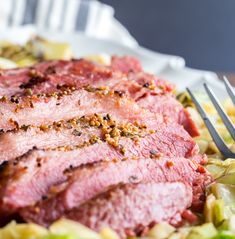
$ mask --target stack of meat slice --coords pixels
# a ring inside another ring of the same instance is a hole
[[[99,65],[83,59],[68,61],[55,61],[43,62],[29,68],[0,71],[0,153],[0,216],[6,220],[16,214],[28,222],[32,221],[47,226],[60,217],[66,217],[80,222],[98,231],[104,226],[109,226],[123,236],[143,233],[150,226],[162,220],[179,226],[187,208],[200,209],[203,202],[205,186],[211,181],[211,177],[201,164],[206,160],[198,154],[198,147],[190,136],[198,136],[198,131],[188,113],[173,96],[174,86],[150,74],[145,73],[137,60],[131,57],[113,57],[110,66]]]

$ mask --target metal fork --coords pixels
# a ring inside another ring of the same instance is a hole
[[[226,158],[235,158],[235,153],[232,152],[227,146],[224,141],[215,128],[213,124],[197,99],[189,88],[186,88],[194,103],[205,124],[208,129],[209,132],[217,147],[226,160]],[[235,128],[232,122],[229,118],[227,114],[225,112],[219,101],[210,87],[205,83],[204,82],[204,87],[215,108],[220,116],[228,131],[231,135],[233,139],[234,141],[235,139]],[[235,94],[233,88],[230,84],[227,78],[224,76],[223,78],[225,86],[226,89],[232,101],[234,106],[235,106]]]

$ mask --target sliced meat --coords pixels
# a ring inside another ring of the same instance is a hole
[[[3,102],[0,102],[0,129],[5,131],[20,127],[24,125],[31,125],[38,126],[42,124],[53,124],[53,122],[61,120],[68,120],[75,117],[83,117],[81,116],[97,113],[109,113],[117,120],[129,121],[132,122],[137,120],[141,122],[141,115],[148,118],[154,122],[155,115],[141,108],[135,103],[128,99],[115,94],[111,97],[112,92],[102,91],[98,90],[95,92],[90,92],[82,88],[81,90],[75,91],[70,94],[67,94],[60,98],[60,95],[53,95],[49,97],[45,96],[39,97],[24,97],[17,103],[7,100]]]
[[[132,57],[122,57],[112,56],[111,67],[116,70],[122,71],[124,73],[128,74],[128,79],[139,84],[137,85],[141,86],[135,94],[130,94],[131,98],[135,99],[135,100],[139,105],[152,111],[153,112],[162,114],[168,117],[173,121],[177,122],[184,126],[185,130],[193,137],[200,136],[199,130],[194,122],[191,117],[188,111],[177,101],[175,97],[171,94],[174,89],[174,86],[170,84],[167,84],[162,80],[150,74],[143,73],[140,62]],[[132,92],[129,89],[137,89],[133,86],[128,89],[128,92]],[[161,89],[162,91],[156,91],[156,87],[157,90]],[[115,86],[117,90],[119,86]],[[119,84],[122,85],[123,83]]]
[[[97,230],[109,221],[109,216],[105,216],[108,207],[101,210],[108,196],[114,211],[126,209],[130,211],[128,216],[115,214],[116,224],[110,221],[110,225],[115,229],[120,222],[133,215],[133,221],[123,229],[137,230],[136,224],[141,217],[135,216],[133,208],[140,201],[150,197],[150,205],[158,204],[158,214],[155,210],[150,215],[145,203],[140,209],[149,220],[148,224],[154,221],[167,220],[173,224],[177,224],[184,209],[192,204],[192,208],[200,210],[204,199],[204,188],[211,180],[211,176],[198,162],[206,161],[198,153],[198,147],[189,135],[179,123],[183,125],[191,135],[197,135],[196,128],[190,116],[176,100],[172,94],[174,87],[168,83],[142,71],[140,63],[131,57],[113,58],[110,66],[99,65],[83,59],[70,61],[53,61],[40,63],[31,68],[2,71],[0,75],[0,140],[0,163],[0,216],[5,219],[18,213],[26,221],[31,221],[44,225],[48,225],[62,216],[77,219],[85,220],[85,214],[90,214],[83,223]],[[115,205],[118,199],[124,202],[124,205]],[[100,224],[91,220],[101,217]],[[166,197],[166,205],[162,201],[162,197]],[[169,195],[174,192],[176,200]],[[118,232],[124,235],[124,230]],[[183,201],[180,207],[179,200]],[[94,207],[97,202],[98,208]],[[125,202],[130,202],[127,206]]]
[[[122,185],[101,194],[78,207],[65,214],[65,217],[79,222],[98,232],[104,227],[108,227],[114,230],[123,238],[134,235],[139,236],[147,229],[149,225],[164,221],[166,221],[171,224],[176,225],[180,223],[181,219],[181,215],[184,210],[190,206],[192,199],[191,187],[181,182],[177,182],[173,183],[154,183],[130,185]]]
[[[105,144],[95,144],[81,150],[65,151],[60,150],[54,151],[46,151],[35,150],[22,157],[18,162],[16,161],[6,164],[4,169],[2,169],[1,178],[1,188],[0,193],[1,197],[0,210],[2,214],[10,214],[15,211],[20,207],[30,205],[41,199],[47,192],[51,185],[63,182],[67,178],[64,172],[68,169],[84,164],[100,161],[106,159],[103,157],[118,158],[123,157],[123,155],[117,151],[113,150],[112,147]]]
[[[111,160],[115,159],[120,160],[124,158],[140,158],[157,157],[164,155],[174,157],[189,157],[195,153],[196,147],[195,143],[188,137],[188,139],[177,133],[177,128],[172,127],[172,124],[165,126],[159,124],[155,133],[146,133],[145,137],[131,138],[121,136],[115,147],[112,140],[108,138],[105,142],[96,137],[87,143],[78,147],[68,146],[61,147],[60,149],[43,151],[35,150],[18,159],[11,161],[2,169],[1,178],[1,185],[0,196],[2,204],[1,208],[5,208],[9,211],[13,211],[20,207],[26,206],[33,203],[41,198],[47,191],[51,185],[61,182],[65,179],[64,170],[70,167],[77,167],[83,164],[91,163],[106,160]],[[57,139],[53,133],[50,140],[47,141],[52,144]],[[67,135],[64,141],[69,142],[71,137]],[[42,139],[39,136],[38,140]]]
[[[177,125],[169,124],[171,123],[164,124],[161,116],[153,114],[140,108],[134,103],[125,98],[121,98],[118,96],[98,95],[92,92],[87,92],[85,89],[75,94],[80,104],[80,105],[76,106],[76,101],[71,103],[70,107],[66,107],[66,101],[57,106],[56,99],[52,98],[50,103],[40,102],[35,103],[39,105],[39,109],[42,108],[42,103],[46,108],[48,103],[49,105],[54,104],[59,109],[53,115],[49,114],[49,109],[47,108],[48,112],[41,112],[38,114],[48,114],[48,121],[53,121],[53,117],[55,119],[64,117],[68,117],[68,115],[77,115],[81,116],[85,114],[94,113],[111,113],[115,119],[122,122],[129,121],[138,121],[143,122],[148,125],[152,129],[162,132],[163,130],[163,137],[165,137],[165,142],[169,141],[169,144],[172,144],[172,136],[175,140],[176,136],[185,146],[187,142],[189,148],[181,156],[190,156],[196,153],[197,149],[192,139],[188,136],[186,132]],[[80,142],[80,138],[72,136],[73,130],[66,129],[62,131],[52,130],[44,130],[45,127],[50,127],[46,124],[39,125],[39,129],[36,127],[27,127],[33,121],[32,118],[25,118],[25,114],[29,114],[31,110],[36,110],[30,108],[29,111],[22,109],[22,116],[23,118],[20,124],[20,118],[17,118],[18,122],[13,120],[9,122],[10,126],[14,126],[21,127],[17,130],[11,131],[1,135],[0,140],[1,143],[0,148],[3,153],[0,157],[0,162],[2,162],[21,155],[34,147],[41,148],[46,148],[54,146],[55,147],[70,144],[72,145]],[[45,122],[44,117],[40,115],[34,122],[35,125]],[[21,111],[15,114],[20,116]],[[75,102],[74,109],[71,105]],[[65,109],[67,114],[63,114]],[[89,100],[85,100],[86,96]],[[77,107],[80,109],[75,111]],[[56,122],[52,122],[52,126]],[[165,133],[168,131],[173,133]],[[170,137],[168,141],[166,137]],[[94,107],[91,107],[92,103]]]
[[[184,109],[182,105],[174,98],[170,95],[162,95],[148,94],[144,97],[140,98],[137,102],[141,107],[148,109],[152,112],[158,113],[163,115],[167,117],[171,120],[175,122],[177,122],[184,127],[187,132],[192,136],[195,137],[200,135],[199,130],[192,119],[191,116],[186,109]]]
[[[129,65],[128,76],[128,80],[135,82],[142,86],[146,83],[150,83],[150,81],[154,81],[157,84],[154,86],[167,90],[165,93],[170,92],[174,89],[173,85],[154,76],[143,72],[140,62],[136,59],[128,56],[121,58],[113,56],[111,66],[107,66],[96,64],[93,62],[83,59],[69,61],[59,60],[42,62],[30,67],[6,70],[1,70],[0,81],[0,89],[6,88],[6,89],[10,90],[16,86],[21,93],[25,89],[29,88],[33,90],[38,87],[40,88],[40,84],[44,85],[48,87],[66,84],[75,86],[88,85],[103,85],[107,84],[112,87],[119,81],[127,81],[125,70],[121,67],[115,67],[121,60],[125,65]],[[10,96],[14,93],[10,94],[6,93],[5,96]],[[38,81],[34,78],[39,78],[39,81]],[[40,80],[41,77],[45,80]],[[137,72],[137,75],[133,74]],[[161,91],[159,92],[163,93],[165,92]]]
[[[26,126],[18,130],[10,131],[0,135],[0,152],[2,152],[0,155],[0,163],[11,160],[20,156],[26,153],[34,148],[41,149],[45,149],[56,148],[61,146],[65,146],[64,147],[81,145],[90,140],[93,136],[101,137],[101,132],[99,129],[95,128],[76,125],[76,127],[74,127],[70,124],[64,127],[59,127],[55,124],[56,125],[43,125],[40,127],[28,127]]]
[[[111,68],[116,71],[120,71],[124,73],[135,72],[139,72],[143,71],[141,64],[138,59],[135,58],[130,56],[119,57],[117,56],[112,56],[111,61]]]
[[[49,199],[40,202],[34,206],[22,210],[21,215],[27,221],[32,221],[44,225],[48,225],[55,220],[61,217],[65,212],[77,207],[101,193],[109,187],[122,183],[147,183],[152,182],[156,183],[163,182],[181,182],[193,186],[195,181],[199,181],[199,177],[202,184],[196,185],[193,189],[197,195],[196,199],[199,200],[204,194],[204,187],[211,179],[209,174],[204,171],[203,173],[198,170],[199,165],[193,161],[183,158],[167,158],[151,159],[129,160],[101,163],[90,166],[81,167],[70,173],[68,171],[68,180],[60,185],[52,188],[53,192],[57,192],[54,196],[50,196]],[[192,203],[200,204],[198,201]],[[48,213],[49,211],[53,213]]]
[[[43,124],[37,127],[22,125],[19,129],[0,134],[0,151],[3,152],[0,156],[0,163],[7,161],[20,156],[35,147],[41,149],[55,148],[61,146],[73,146],[88,142],[94,135],[102,140],[106,140],[104,136],[108,133],[112,134],[110,136],[115,138],[116,142],[118,140],[117,136],[139,137],[143,137],[150,132],[155,133],[156,146],[155,148],[165,155],[172,156],[177,156],[190,157],[196,155],[198,151],[198,147],[188,134],[178,125],[176,123],[169,121],[164,122],[162,117],[143,110],[139,109],[143,114],[138,116],[138,120],[145,123],[143,124],[139,124],[132,120],[133,123],[128,123],[127,119],[132,116],[126,106],[123,111],[127,110],[127,117],[118,115],[119,108],[116,113],[114,107],[112,110],[113,115],[117,115],[119,119],[117,120],[114,118],[104,110],[105,114],[94,114],[71,119],[67,121],[62,120],[49,125],[45,125]],[[115,129],[117,131],[115,136],[114,133]],[[97,108],[88,110],[97,110]],[[119,120],[122,116],[123,117],[121,121]],[[146,124],[151,127],[146,127]]]
[[[160,116],[143,109],[133,102],[125,98],[116,95],[112,96],[98,92],[89,92],[86,90],[79,90],[70,95],[66,95],[62,99],[50,98],[45,103],[44,99],[34,99],[33,108],[27,105],[26,107],[15,113],[14,103],[6,102],[2,103],[2,107],[0,110],[4,116],[0,120],[0,128],[8,129],[12,127],[16,127],[21,128],[30,125],[34,125],[38,126],[43,125],[52,124],[56,121],[61,119],[66,120],[76,117],[83,117],[84,115],[95,114],[105,114],[109,113],[114,119],[114,120],[122,123],[135,122],[137,121],[145,125],[150,129],[157,131],[162,134],[163,139],[159,139],[159,145],[162,141],[165,146],[165,152],[174,150],[175,145],[178,145],[178,150],[184,153],[179,155],[189,157],[194,155],[198,152],[198,148],[195,143],[187,133],[177,124],[169,122]],[[23,104],[29,103],[28,97]],[[7,148],[4,143],[2,141],[3,147]],[[41,139],[40,138],[40,134],[36,135]],[[0,136],[4,139],[4,135]],[[52,138],[54,134],[48,136],[51,136]],[[44,135],[44,137],[49,135]],[[182,147],[183,145],[187,147]]]
[[[4,96],[3,100],[10,97],[10,100],[16,103],[22,96],[30,94],[31,95],[46,93],[52,95],[61,94],[72,89],[79,89],[87,85],[91,85],[94,87],[106,86],[120,94],[125,94],[129,97],[137,101],[141,98],[141,104],[155,112],[162,112],[177,122],[185,126],[185,129],[193,136],[197,136],[199,132],[198,132],[197,128],[187,112],[184,111],[182,106],[178,103],[175,112],[173,106],[177,103],[176,99],[172,96],[170,94],[174,88],[172,85],[152,75],[141,71],[141,65],[137,59],[130,57],[116,57],[114,56],[110,67],[106,66],[98,65],[86,60],[62,61],[51,61],[37,64],[32,68],[3,71],[0,77],[0,95]],[[165,95],[171,98],[172,103],[165,107],[152,107],[151,103],[146,95],[153,95],[152,100],[157,105],[161,105],[162,98],[156,97],[159,95]],[[15,106],[16,112],[23,106],[22,105]],[[33,99],[27,104],[32,106]]]
[[[63,61],[61,60],[59,61],[46,61],[39,63],[36,64],[32,67],[19,68],[15,69],[3,70],[1,68],[0,81],[0,96],[5,96],[9,97],[13,95],[17,94],[23,91],[24,90],[24,86],[33,86],[40,82],[39,78],[41,78],[45,75],[55,73],[61,73],[62,69],[63,71],[67,70],[68,66],[71,66],[71,62],[67,61]],[[53,73],[52,71],[53,68]]]
[[[106,85],[114,89],[116,84],[120,82],[129,83],[129,87],[125,91],[132,88],[131,85],[140,84],[135,80],[138,79],[134,76],[132,80],[126,78],[128,77],[122,73],[124,72],[113,70],[110,66],[99,65],[87,60],[79,59],[80,60],[66,61],[50,61],[37,64],[32,67],[22,69],[6,70],[1,72],[0,81],[0,94],[9,97],[13,95],[20,95],[25,92],[29,88],[32,94],[43,93],[51,93],[59,88],[57,86],[67,85],[76,87],[78,89],[85,85],[100,86],[104,86]],[[171,90],[173,89],[170,84],[162,80],[155,81],[156,77],[152,75],[142,72],[141,74],[146,81],[154,81],[156,84],[156,88],[157,92],[165,93],[163,92],[164,86]],[[142,85],[137,87],[142,89]]]
[[[193,137],[199,136],[200,134],[199,130],[197,126],[193,120],[190,114],[187,109],[184,108],[184,109],[180,111],[179,118],[180,118],[178,123],[182,125],[183,125],[184,129]]]

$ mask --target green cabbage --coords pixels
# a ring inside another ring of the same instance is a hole
[[[218,233],[216,229],[212,223],[207,223],[200,226],[194,227],[193,227],[190,232],[188,236],[187,235],[187,239],[207,239],[215,237]]]
[[[48,234],[48,235],[42,238],[43,239],[77,239],[78,237],[77,236],[69,235],[62,235]]]
[[[101,236],[97,233],[88,228],[81,224],[77,223],[77,222],[66,219],[60,219],[52,224],[49,228],[50,233],[51,233],[55,235],[62,235],[60,236],[69,235],[73,235],[73,237],[68,237],[68,239],[101,239]],[[50,236],[49,238],[45,238],[47,239],[51,239]]]
[[[0,230],[0,239],[41,239],[48,234],[48,230],[38,225],[29,223],[29,224],[24,223],[22,224],[18,224],[14,221],[13,221],[1,229]]]

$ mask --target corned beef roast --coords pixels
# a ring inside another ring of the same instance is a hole
[[[150,133],[142,137],[134,139],[128,138],[123,136],[118,139],[119,144],[115,147],[116,142],[111,138],[107,137],[106,142],[93,135],[89,141],[84,141],[84,147],[82,144],[71,148],[66,147],[62,147],[54,149],[40,150],[35,149],[20,157],[11,161],[4,166],[2,170],[2,176],[0,193],[2,200],[2,204],[0,200],[0,208],[11,210],[17,209],[19,207],[30,205],[41,198],[48,190],[51,185],[65,180],[64,170],[70,167],[77,167],[83,164],[93,163],[105,160],[120,160],[124,158],[132,159],[160,157],[162,155],[166,155],[170,157],[188,157],[195,153],[195,144],[189,139],[178,141],[179,137],[184,135],[176,135],[176,131],[170,128],[166,134],[159,128],[156,133]],[[27,201],[23,199],[27,197]]]
[[[153,225],[158,222],[167,221],[173,225],[177,225],[185,208],[190,207],[191,197],[190,187],[180,182],[168,183],[151,183],[143,184],[119,185],[108,191],[99,195],[83,204],[79,207],[65,214],[65,217],[82,223],[94,230],[98,231],[107,226],[111,227],[123,238],[127,236],[139,235],[144,234],[147,225],[151,227],[151,223]],[[176,193],[179,196],[175,198]]]
[[[119,57],[113,56],[110,65],[100,65],[84,59],[68,61],[51,61],[39,63],[32,67],[20,69],[4,70],[0,71],[0,164],[0,217],[5,219],[4,224],[10,218],[18,217],[27,222],[34,222],[47,226],[60,217],[66,217],[80,222],[97,231],[106,225],[112,228],[124,238],[128,235],[138,235],[151,226],[161,221],[166,221],[176,226],[182,223],[182,216],[186,210],[202,210],[205,186],[213,179],[200,163],[205,162],[205,157],[198,154],[198,148],[191,136],[198,136],[198,131],[189,114],[174,97],[172,85],[150,74],[144,72],[139,61],[131,57]]]
[[[98,163],[91,165],[83,166],[76,169],[67,170],[67,180],[61,184],[53,187],[47,200],[44,200],[35,205],[35,206],[23,209],[21,213],[27,221],[33,221],[44,225],[48,225],[55,220],[62,216],[66,212],[78,207],[83,203],[101,193],[106,189],[114,185],[131,183],[135,184],[150,183],[183,182],[186,186],[190,185],[191,190],[190,197],[185,196],[193,200],[189,201],[188,204],[198,204],[198,199],[202,198],[203,194],[202,188],[210,181],[210,179],[207,173],[198,171],[199,164],[185,158],[167,158],[161,157],[157,159],[154,158],[119,160]],[[53,211],[53,213],[48,213],[49,209]],[[55,191],[56,195],[53,195],[53,191]],[[195,202],[193,197],[197,200]]]

